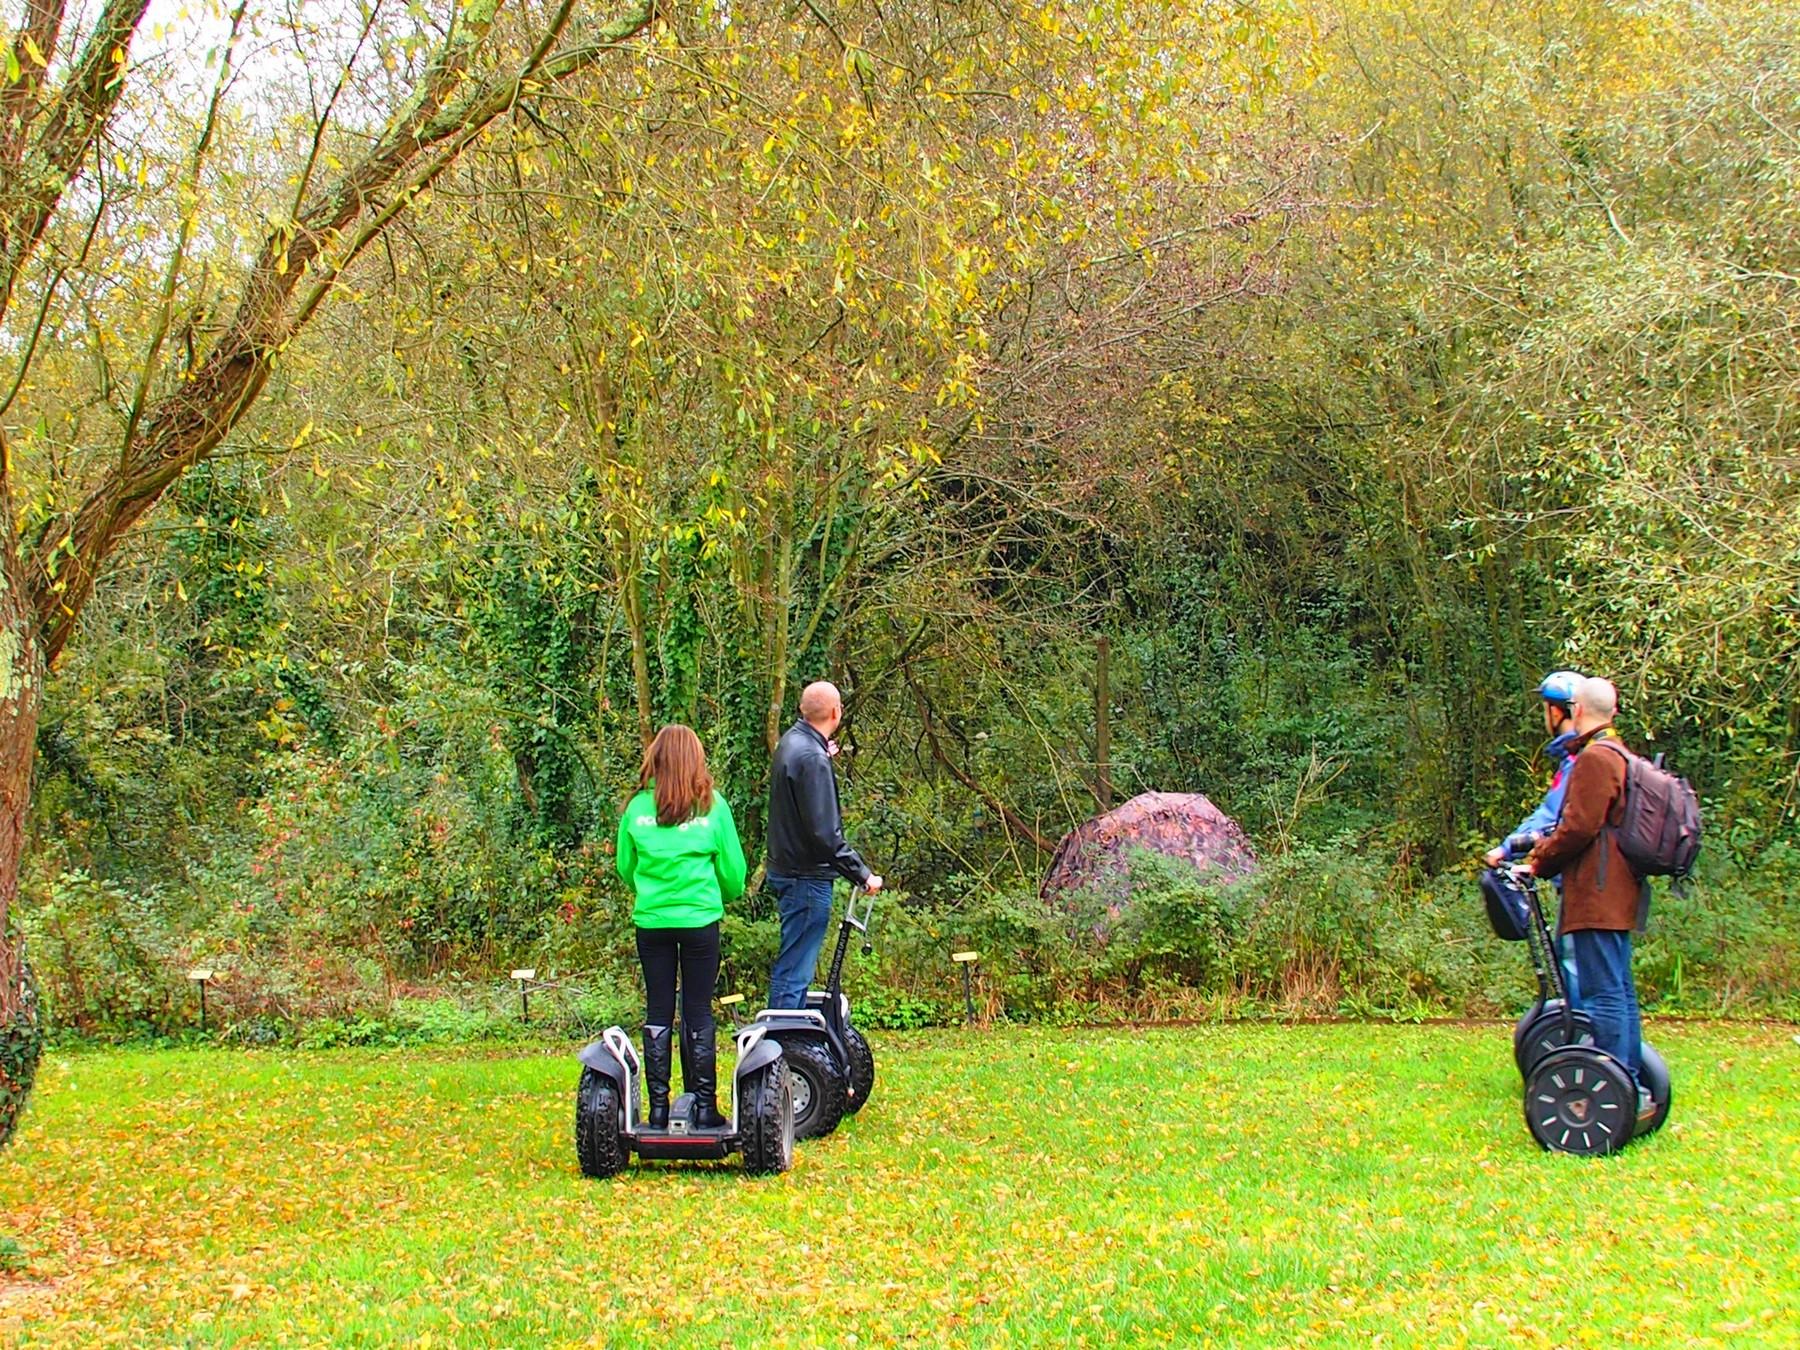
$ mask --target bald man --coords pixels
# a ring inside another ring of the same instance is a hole
[[[1640,1018],[1631,966],[1631,936],[1641,917],[1646,885],[1633,872],[1611,828],[1621,821],[1627,780],[1625,745],[1612,726],[1617,710],[1617,689],[1605,679],[1582,680],[1571,705],[1577,737],[1571,746],[1572,766],[1558,824],[1533,850],[1528,863],[1538,877],[1563,877],[1559,933],[1570,936],[1576,966],[1579,1003],[1592,1020],[1595,1044],[1625,1064],[1635,1078],[1639,1072]],[[1647,1108],[1648,1098],[1640,1084],[1640,1114]]]
[[[835,685],[821,681],[807,685],[800,698],[800,718],[783,734],[774,753],[768,806],[766,885],[774,893],[781,924],[781,945],[771,972],[769,1008],[803,1008],[829,923],[833,878],[841,876],[873,893],[884,883],[845,840],[833,765],[835,747],[830,738],[842,720],[842,699]]]

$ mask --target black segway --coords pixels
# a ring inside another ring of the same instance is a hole
[[[876,896],[853,890],[846,904],[825,988],[809,990],[805,1009],[765,1009],[751,1022],[781,1044],[793,1082],[795,1135],[798,1140],[824,1136],[835,1130],[845,1115],[858,1112],[871,1096],[875,1079],[874,1057],[867,1041],[851,1023],[849,1000],[842,990],[842,979],[852,928],[863,934],[862,953],[866,956],[873,950],[867,932]],[[865,899],[859,916],[857,907],[859,893]]]
[[[1530,916],[1535,899],[1527,896],[1524,885],[1508,869],[1488,868],[1478,878],[1492,931],[1505,941],[1526,941],[1538,986],[1537,999],[1515,1024],[1513,1044],[1515,1062],[1522,1079],[1535,1061],[1568,1043],[1592,1044],[1592,1026],[1588,1014],[1576,1008],[1567,1019],[1560,963],[1553,944],[1541,949],[1537,925]],[[1551,968],[1556,968],[1558,978],[1552,979]]]
[[[1571,1008],[1533,874],[1522,865],[1506,871],[1525,899],[1535,962],[1540,951],[1547,957],[1539,966],[1540,983],[1547,978],[1556,1003],[1558,1027],[1545,1033],[1557,1043],[1526,1061],[1523,1111],[1532,1136],[1545,1150],[1597,1157],[1615,1152],[1636,1137],[1652,1134],[1666,1122],[1672,1103],[1669,1073],[1660,1055],[1647,1041],[1640,1044],[1639,1077],[1650,1098],[1649,1108],[1642,1113],[1630,1071],[1615,1058],[1591,1043],[1591,1022],[1586,1044],[1580,1040],[1579,1012]],[[1527,1042],[1529,1049],[1542,1042]]]
[[[731,1115],[722,1128],[705,1129],[692,1122],[693,1094],[684,1091],[671,1105],[667,1127],[652,1130],[638,1111],[643,1068],[637,1048],[621,1028],[613,1026],[578,1053],[583,1069],[577,1093],[575,1124],[576,1151],[582,1172],[589,1177],[611,1177],[622,1171],[634,1150],[642,1159],[721,1160],[740,1151],[747,1173],[778,1174],[791,1167],[795,1140],[794,1111],[787,1066],[780,1043],[754,1024],[737,1032]]]

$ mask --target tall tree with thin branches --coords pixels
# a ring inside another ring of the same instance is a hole
[[[34,1073],[40,1045],[28,968],[9,916],[17,896],[45,674],[68,643],[117,546],[181,475],[209,456],[255,404],[283,357],[357,258],[396,224],[479,135],[526,100],[604,61],[656,22],[655,0],[622,0],[602,13],[576,0],[447,0],[425,8],[368,0],[347,17],[304,16],[297,6],[258,11],[246,0],[206,21],[222,37],[207,63],[211,85],[164,187],[158,214],[175,222],[148,243],[108,229],[115,179],[130,180],[113,140],[134,133],[130,96],[143,81],[132,52],[145,44],[147,0],[106,0],[95,15],[60,0],[15,0],[0,86],[0,336],[0,687],[0,1144],[9,1137]],[[53,495],[24,501],[9,408],[58,340],[48,323],[70,267],[104,267],[106,249],[119,250],[118,267],[149,264],[149,318],[123,367],[97,357],[98,399],[108,415],[85,421],[56,454]],[[286,173],[227,286],[190,284],[203,243],[212,270],[233,227],[206,214],[199,188],[226,124],[264,140]],[[310,87],[300,136],[255,113],[231,121],[231,110],[298,56]],[[45,247],[59,231],[73,241],[66,250]],[[202,323],[201,304],[225,318]]]

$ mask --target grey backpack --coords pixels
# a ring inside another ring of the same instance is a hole
[[[1621,755],[1627,764],[1624,800],[1618,823],[1606,825],[1637,877],[1667,876],[1682,879],[1691,873],[1701,845],[1702,824],[1696,793],[1688,781],[1661,768],[1661,755],[1654,762],[1630,751],[1618,740],[1595,740],[1588,748],[1605,747]]]

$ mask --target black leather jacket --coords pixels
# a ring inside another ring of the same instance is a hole
[[[859,885],[867,881],[872,871],[844,838],[838,794],[825,738],[802,719],[785,731],[777,746],[772,765],[767,823],[767,871],[789,877],[822,878],[840,874]]]

